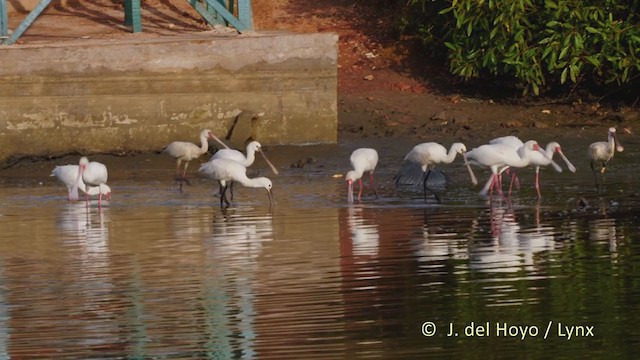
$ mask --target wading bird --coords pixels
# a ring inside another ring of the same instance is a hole
[[[499,177],[500,173],[510,167],[520,168],[529,165],[532,151],[540,151],[539,145],[533,140],[528,140],[522,147],[520,152],[516,151],[513,147],[503,144],[487,144],[471,150],[464,154],[465,159],[472,164],[483,167],[490,167],[492,176],[479,194],[484,195],[490,190],[492,194],[494,187],[501,196],[503,196]]]
[[[360,202],[363,188],[362,179],[363,174],[368,171],[369,173],[369,182],[374,191],[377,199],[378,193],[374,184],[374,178],[373,174],[379,159],[377,151],[375,149],[367,148],[360,148],[353,151],[350,157],[351,164],[354,169],[347,172],[345,176],[348,186],[348,202],[353,204],[353,182],[358,180],[359,186],[358,200]]]
[[[434,142],[427,142],[415,146],[405,157],[403,161],[421,166],[422,174],[426,174],[422,180],[425,203],[427,200],[427,190],[433,194],[439,204],[441,202],[437,193],[428,187],[429,179],[433,169],[438,164],[448,164],[453,162],[457,154],[465,155],[466,149],[465,144],[459,143],[453,143],[448,153],[444,146]],[[395,180],[396,184],[403,183],[407,183],[407,174],[403,173],[403,169],[407,169],[407,167],[402,167]],[[469,165],[465,162],[473,182],[477,183]]]
[[[622,152],[624,148],[617,138],[615,128],[611,127],[608,131],[608,142],[596,142],[591,144],[588,149],[588,156],[590,160],[590,165],[593,172],[596,185],[596,191],[600,192],[601,188],[598,182],[597,173],[595,163],[600,163],[601,167],[599,173],[604,174],[608,162],[613,158],[615,151]]]
[[[548,143],[544,152],[537,152],[535,151],[531,152],[530,165],[535,166],[535,186],[537,193],[539,199],[541,195],[539,187],[539,173],[540,167],[545,167],[551,164],[558,172],[562,172],[562,170],[552,159],[556,152],[561,157],[571,172],[575,172],[577,170],[574,166],[562,152],[560,144],[554,141]]]
[[[50,176],[54,176],[66,186],[68,191],[68,197],[69,201],[78,201],[78,194],[76,190],[75,198],[72,198],[72,190],[77,180],[77,175],[79,171],[79,165],[64,165],[62,166],[56,166],[52,171]],[[77,185],[79,190],[91,196],[102,194],[106,196],[109,200],[111,195],[111,190],[109,186],[105,184],[97,187],[87,187],[80,177],[80,180]]]
[[[221,158],[233,160],[246,167],[251,166],[255,160],[255,153],[259,152],[272,171],[276,175],[280,174],[263,151],[260,143],[256,141],[251,141],[246,148],[246,155],[237,150],[227,148],[218,150],[211,158],[211,160],[216,159],[221,159]],[[231,196],[231,201],[233,201],[233,182],[230,182],[229,189]]]
[[[199,146],[190,142],[180,141],[176,141],[169,144],[163,148],[162,152],[176,158],[176,172],[177,180],[180,181],[180,191],[182,191],[182,186],[183,182],[189,183],[186,177],[186,172],[189,162],[199,157],[207,152],[209,144],[208,143],[208,139],[214,139],[225,148],[229,149],[220,139],[215,136],[211,130],[206,129],[201,131],[200,138],[201,145]],[[180,166],[183,161],[185,162],[183,170],[180,170]]]
[[[267,177],[260,177],[251,179],[246,176],[246,167],[235,161],[227,159],[213,159],[201,165],[199,172],[203,173],[210,178],[218,181],[220,186],[220,204],[223,208],[225,203],[228,207],[232,204],[226,199],[226,191],[228,186],[227,182],[238,182],[246,187],[257,188],[265,188],[269,197],[270,207],[274,202],[272,191],[272,183]]]
[[[91,187],[98,187],[102,189],[106,184],[108,177],[107,167],[102,163],[93,161],[89,162],[88,158],[83,156],[79,161],[79,165],[76,182],[72,190],[72,197],[77,198],[80,181],[83,181],[86,186]],[[102,191],[98,193],[99,201],[98,206],[101,207]],[[88,207],[88,198],[89,194],[85,193],[86,206]]]

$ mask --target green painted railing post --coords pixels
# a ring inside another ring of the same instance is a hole
[[[0,44],[4,43],[6,38],[8,37],[8,30],[7,1],[5,0],[0,0]]]
[[[210,25],[221,24],[230,25],[240,32],[253,29],[252,5],[251,0],[187,0],[194,8]],[[238,18],[235,14],[237,10]]]
[[[142,31],[141,14],[141,9],[140,0],[124,0],[124,6],[125,15],[124,24],[127,26],[132,26],[132,30],[134,33]]]
[[[25,18],[18,26],[14,31],[12,35],[4,42],[10,45],[15,43],[17,40],[29,27],[46,8],[52,0],[41,0],[38,4]]]
[[[240,21],[245,25],[248,30],[253,30],[253,24],[252,5],[251,0],[238,0],[238,17]]]

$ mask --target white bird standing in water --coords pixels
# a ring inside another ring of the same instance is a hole
[[[235,161],[227,159],[213,159],[201,165],[198,171],[205,174],[210,178],[218,181],[220,185],[220,204],[222,208],[226,202],[227,207],[230,203],[226,197],[226,191],[228,186],[227,182],[238,182],[246,187],[257,188],[266,188],[271,206],[274,202],[272,191],[272,183],[267,177],[260,177],[251,179],[246,176],[246,167]]]
[[[568,160],[562,151],[560,145],[555,141],[547,144],[545,151],[533,151],[530,155],[530,165],[535,167],[535,186],[539,199],[541,195],[539,187],[539,173],[540,167],[545,167],[551,164],[557,172],[562,172],[562,168],[558,164],[553,161],[553,154],[558,153],[562,158],[571,172],[575,172],[576,170],[572,163]],[[521,153],[523,148],[524,143],[520,139],[515,136],[510,135],[497,138],[491,140],[489,144],[502,144],[507,145],[515,149]],[[511,191],[514,181],[518,182],[518,180],[515,170],[511,174],[511,182],[509,188],[509,195]],[[508,169],[501,169],[500,173],[506,170]]]
[[[56,166],[52,171],[50,176],[54,176],[66,186],[68,191],[68,197],[69,201],[78,201],[78,194],[76,190],[75,198],[72,198],[72,190],[77,180],[77,175],[79,171],[79,165],[64,165],[62,166]],[[111,195],[111,190],[109,186],[105,184],[97,187],[87,187],[80,177],[80,180],[77,185],[81,191],[91,196],[102,194],[106,196],[109,200]]]
[[[427,201],[427,189],[435,196],[438,203],[441,202],[439,197],[433,190],[428,188],[428,184],[429,177],[434,167],[438,164],[448,164],[453,162],[458,154],[464,155],[466,151],[465,145],[461,143],[453,143],[448,152],[444,146],[434,142],[428,142],[416,145],[405,157],[404,161],[421,166],[422,172],[426,174],[423,181],[424,200]],[[467,167],[473,182],[477,183],[470,167],[465,161]],[[398,183],[403,174],[399,173],[396,178],[396,183]]]
[[[598,183],[597,174],[594,164],[597,162],[601,165],[600,173],[604,174],[608,162],[613,158],[615,151],[623,152],[624,148],[617,138],[615,128],[611,127],[608,131],[608,142],[596,142],[591,144],[588,149],[588,156],[590,160],[590,165],[593,172],[596,185],[596,190],[600,192],[600,187]]]
[[[216,159],[221,159],[221,158],[233,160],[248,168],[250,166],[255,162],[255,153],[259,152],[274,174],[278,175],[279,173],[275,166],[271,162],[263,151],[260,143],[256,141],[251,141],[246,148],[246,155],[239,151],[234,149],[219,149],[211,158],[211,160]],[[233,201],[233,182],[230,182],[229,186],[229,190],[231,194],[231,201]]]
[[[169,144],[163,148],[162,152],[176,158],[176,174],[177,178],[180,182],[180,189],[182,192],[182,185],[183,181],[189,183],[186,177],[186,172],[189,162],[199,157],[208,151],[208,139],[213,139],[220,143],[224,148],[229,149],[220,139],[215,136],[211,130],[206,129],[201,131],[200,138],[201,145],[199,146],[190,142],[180,141],[176,141]],[[185,162],[183,170],[180,170],[180,166],[183,161]]]
[[[539,146],[535,140],[530,140],[523,144],[520,153],[508,145],[502,144],[486,144],[465,153],[464,157],[472,164],[484,167],[489,167],[493,175],[479,194],[483,195],[489,190],[495,188],[498,193],[503,196],[500,184],[499,174],[508,167],[512,167],[521,168],[529,165],[531,157],[532,151],[539,151]]]
[[[558,172],[562,172],[562,170],[552,159],[555,153],[559,154],[571,172],[575,172],[577,170],[574,166],[563,153],[560,144],[554,141],[548,143],[544,152],[535,151],[531,152],[530,162],[535,168],[535,186],[537,193],[539,199],[541,195],[539,187],[539,173],[540,167],[545,167],[551,164]]]
[[[72,190],[72,197],[78,198],[78,188],[81,180],[84,182],[86,186],[104,188],[108,178],[108,174],[106,166],[102,163],[93,161],[89,162],[88,158],[83,156],[79,162],[79,167],[76,182]],[[98,206],[101,207],[102,191],[99,194],[99,201]],[[89,194],[85,192],[85,198],[86,204],[88,207],[88,198]]]
[[[362,179],[363,174],[368,171],[369,173],[369,182],[374,191],[377,199],[378,193],[375,187],[373,173],[377,165],[379,157],[377,151],[371,148],[360,148],[353,151],[350,157],[351,164],[354,169],[347,172],[345,176],[348,186],[348,202],[353,204],[353,182],[358,180],[359,186],[358,200],[360,202],[363,188]]]

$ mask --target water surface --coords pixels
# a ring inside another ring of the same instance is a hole
[[[541,174],[543,199],[538,201],[532,186],[533,170],[520,171],[522,186],[508,201],[477,196],[460,161],[446,168],[454,183],[441,191],[442,205],[430,199],[425,205],[420,188],[395,188],[392,179],[398,164],[411,145],[379,141],[380,165],[376,172],[380,196],[376,200],[367,187],[362,202],[346,205],[346,185],[333,175],[346,173],[350,151],[363,144],[270,148],[269,156],[282,170],[281,176],[272,176],[263,161],[256,162],[256,171],[272,177],[277,205],[270,209],[265,191],[237,186],[234,207],[220,209],[216,183],[196,177],[181,193],[171,179],[173,160],[151,154],[127,158],[93,157],[109,165],[113,199],[98,209],[97,201],[68,203],[64,187],[47,176],[52,167],[78,159],[19,164],[6,172],[0,190],[0,358],[277,358],[404,358],[449,357],[485,358],[488,354],[516,358],[634,357],[640,344],[640,288],[638,228],[637,153],[632,142],[612,161],[602,195],[595,194],[592,174],[584,156],[587,139],[564,149],[579,171],[575,174],[545,170]],[[481,181],[489,175],[486,171],[475,171]]]

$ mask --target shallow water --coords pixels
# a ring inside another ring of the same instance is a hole
[[[0,358],[331,358],[422,358],[431,356],[480,358],[490,354],[519,358],[634,357],[640,342],[640,272],[638,224],[640,196],[636,191],[638,155],[632,140],[612,162],[603,194],[595,195],[592,174],[584,158],[585,140],[564,151],[578,169],[577,174],[541,171],[543,200],[538,201],[532,188],[533,170],[520,171],[522,186],[508,201],[477,196],[460,161],[445,168],[454,183],[441,191],[442,205],[431,199],[425,205],[420,189],[394,187],[392,179],[397,165],[411,145],[387,142],[376,143],[381,156],[377,179],[380,195],[376,200],[367,187],[362,202],[347,206],[344,181],[331,176],[347,171],[349,153],[362,144],[271,148],[268,155],[283,171],[275,178],[260,159],[255,166],[264,175],[272,177],[277,205],[270,209],[265,191],[237,186],[235,205],[223,211],[218,205],[217,186],[207,179],[194,178],[181,194],[171,180],[172,160],[152,155],[123,158],[95,157],[109,165],[113,198],[99,210],[96,200],[68,204],[64,187],[47,176],[53,163],[22,164],[5,177],[0,193]],[[475,170],[481,182],[488,172]],[[299,160],[303,168],[288,167]]]

